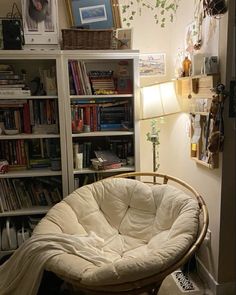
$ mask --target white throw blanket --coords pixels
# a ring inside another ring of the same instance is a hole
[[[82,257],[98,266],[103,264],[113,262],[106,258],[102,248],[104,244],[104,240],[100,238],[92,231],[88,236],[83,236],[63,234],[52,234],[34,235],[18,248],[10,258],[0,268],[0,295],[17,295],[21,294],[28,295],[33,295],[37,293],[42,277],[45,263],[51,258],[58,254],[69,253]]]

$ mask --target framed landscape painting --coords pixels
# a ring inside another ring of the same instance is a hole
[[[88,29],[109,29],[117,27],[117,21],[119,18],[119,13],[118,6],[113,5],[114,0],[95,0],[91,1],[85,0],[65,0],[67,5],[68,12],[70,17],[70,21],[71,25],[76,27]]]
[[[162,76],[166,75],[166,55],[163,53],[158,53],[154,54],[150,53],[151,54],[141,54],[139,60],[139,62],[140,76],[146,77],[144,76]]]

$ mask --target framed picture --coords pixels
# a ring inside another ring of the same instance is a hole
[[[149,53],[151,54],[141,54],[139,60],[139,64],[140,76],[146,77],[147,76],[165,76],[166,74],[166,57],[165,53],[161,53],[153,54]]]
[[[58,23],[58,13],[57,0],[46,0],[48,1],[39,0],[35,1],[31,0],[22,0],[22,9],[23,25],[25,41],[25,44],[59,44]]]
[[[68,12],[70,25],[81,28],[94,29],[109,29],[114,28],[121,27],[121,24],[119,10],[119,6],[117,0],[65,0]]]
[[[117,45],[117,49],[132,49],[132,29],[117,29],[116,31]]]

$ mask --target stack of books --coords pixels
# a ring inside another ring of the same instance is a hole
[[[109,150],[101,150],[99,151],[95,151],[96,158],[92,159],[91,158],[92,165],[95,170],[101,170],[116,169],[121,168],[122,164],[122,163],[119,157],[113,152]]]
[[[116,88],[115,81],[113,75],[113,71],[107,70],[109,71],[102,71],[96,70],[98,71],[90,71],[89,74],[90,81],[92,89],[94,94],[97,94],[97,92],[103,90],[108,91],[115,92]]]
[[[16,74],[12,66],[7,64],[0,64],[0,96],[8,95],[21,96],[30,96],[31,94],[30,90],[26,89],[26,85],[24,80],[20,75]]]

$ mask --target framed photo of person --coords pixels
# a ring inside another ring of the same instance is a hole
[[[58,11],[57,0],[21,0],[22,6],[23,28],[24,30],[25,44],[37,45],[42,44],[59,44],[58,23]]]
[[[65,0],[68,12],[70,25],[76,27],[80,28],[93,29],[108,29],[121,27],[121,23],[119,11],[119,6],[117,0]]]

